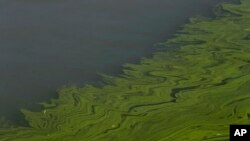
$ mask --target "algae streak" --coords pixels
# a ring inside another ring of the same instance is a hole
[[[167,42],[166,45],[176,44],[182,46],[176,51],[169,52],[165,51],[156,53],[153,58],[147,59],[143,59],[139,65],[129,64],[125,66],[124,74],[118,77],[105,76],[105,81],[108,83],[102,87],[86,86],[83,88],[66,88],[60,91],[59,98],[48,103],[44,103],[44,111],[38,112],[22,111],[31,127],[0,128],[0,141],[112,141],[188,141],[224,141],[228,140],[228,125],[234,123],[249,123],[250,119],[250,8],[250,0],[242,0],[240,5],[223,4],[217,12],[218,16],[214,19],[197,18],[193,19],[172,39]]]

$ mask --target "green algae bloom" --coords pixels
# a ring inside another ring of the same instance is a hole
[[[88,85],[82,88],[72,87],[63,89],[59,91],[59,98],[51,100],[49,103],[43,103],[44,110],[40,112],[33,112],[26,110],[22,111],[30,127],[0,127],[0,141],[158,141],[225,141],[229,140],[229,124],[246,124],[250,122],[250,0],[241,0],[241,4],[225,4],[218,6],[216,11],[217,17],[213,19],[200,18],[194,18],[187,24],[171,39],[164,43],[167,46],[178,46],[178,49],[170,51],[169,49],[160,51],[154,54],[153,58],[146,58],[141,60],[140,64],[128,64],[124,66],[124,73],[118,77],[104,76],[105,85],[99,87]]]

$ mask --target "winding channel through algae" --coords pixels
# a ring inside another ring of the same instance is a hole
[[[59,98],[51,100],[49,103],[43,103],[44,110],[40,112],[33,112],[23,109],[22,111],[30,127],[4,127],[0,128],[0,141],[157,141],[225,141],[229,140],[228,124],[247,124],[250,120],[250,4],[250,0],[241,0],[241,4],[225,4],[218,6],[216,11],[217,17],[212,19],[200,17],[190,19],[190,23],[185,25],[173,38],[164,43],[167,46],[180,46],[177,50],[170,51],[168,50],[155,53],[152,58],[146,58],[142,59],[140,64],[128,64],[124,66],[124,73],[118,77],[108,76],[104,76],[105,85],[99,87],[88,85],[82,88],[73,87],[65,88],[59,91]]]

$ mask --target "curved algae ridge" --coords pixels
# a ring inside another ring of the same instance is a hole
[[[58,99],[54,99],[47,103],[43,103],[44,110],[39,112],[33,112],[26,110],[22,111],[30,127],[0,127],[0,141],[113,141],[153,141],[157,140],[162,141],[224,141],[228,140],[228,125],[235,123],[240,124],[245,123],[249,123],[250,119],[250,16],[250,0],[241,0],[241,4],[221,4],[216,11],[217,17],[213,19],[201,18],[193,18],[171,39],[162,44],[169,46],[179,46],[179,49],[172,51],[167,50],[158,52],[151,58],[145,58],[141,60],[140,64],[128,64],[124,66],[123,74],[117,77],[109,76],[104,76],[105,85],[99,87],[88,85],[82,88],[74,87],[65,88],[60,90]]]

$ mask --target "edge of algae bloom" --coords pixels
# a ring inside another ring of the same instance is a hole
[[[229,124],[244,124],[249,123],[250,119],[250,31],[250,0],[241,0],[241,4],[222,4],[216,12],[217,17],[213,19],[199,18],[195,18],[191,19],[189,24],[184,25],[182,29],[171,39],[164,43],[167,46],[180,46],[176,51],[162,51],[158,52],[151,58],[145,58],[141,60],[140,64],[127,64],[124,69],[124,73],[118,77],[108,76],[104,76],[105,85],[98,87],[88,85],[82,88],[72,87],[60,90],[58,99],[54,99],[47,103],[43,103],[44,110],[40,112],[33,112],[26,110],[22,111],[30,127],[18,127],[0,128],[0,141],[112,141],[153,141],[157,140],[162,141],[227,141],[229,137],[228,128]]]

